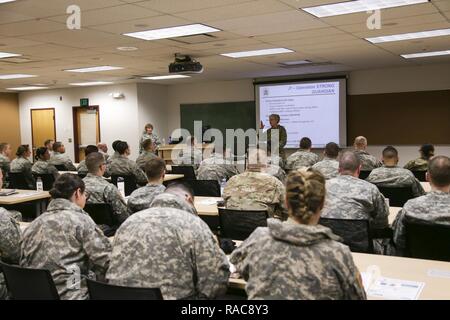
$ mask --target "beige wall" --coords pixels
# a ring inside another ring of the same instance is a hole
[[[12,157],[14,158],[15,151],[21,142],[20,125],[19,106],[18,99],[18,95],[14,93],[0,93],[0,116],[1,120],[0,131],[0,142],[7,142],[11,144],[12,150]]]

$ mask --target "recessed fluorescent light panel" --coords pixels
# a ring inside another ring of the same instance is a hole
[[[4,3],[13,2],[17,0],[0,0],[0,4]]]
[[[92,72],[96,72],[107,71],[123,69],[123,67],[105,66],[97,66],[95,67],[91,67],[75,69],[64,70],[64,71],[71,72],[85,73]]]
[[[257,56],[271,55],[278,54],[295,52],[291,50],[284,48],[273,48],[271,49],[265,49],[259,50],[247,51],[228,53],[222,54],[220,55],[225,56],[233,58],[239,58]]]
[[[48,89],[47,87],[31,86],[27,86],[25,87],[19,87],[11,88],[7,88],[7,90],[24,91],[37,90],[44,89]]]
[[[366,40],[372,43],[378,43],[398,41],[410,40],[414,39],[427,38],[442,36],[449,36],[450,34],[450,28],[448,29],[442,29],[427,31],[418,32],[410,33],[400,34],[385,36],[366,38]]]
[[[425,52],[419,53],[410,54],[406,54],[400,55],[404,58],[408,59],[417,58],[430,57],[439,56],[450,55],[450,50],[446,50],[444,51]]]
[[[165,28],[150,30],[142,31],[138,32],[126,33],[123,35],[146,40],[154,40],[172,38],[193,35],[208,33],[217,32],[222,30],[214,28],[201,24],[193,24],[189,25]]]
[[[354,1],[348,1],[339,3],[303,8],[301,9],[319,18],[326,17],[348,14],[373,10],[390,8],[411,5],[429,2],[429,0],[358,0]]]
[[[0,74],[0,80],[20,79],[25,78],[37,77],[36,75],[22,74]]]
[[[17,54],[4,52],[0,52],[0,59],[4,58],[8,58],[13,57],[21,56],[21,54]]]
[[[113,82],[99,81],[95,81],[97,82],[86,82],[74,83],[70,83],[70,85],[77,86],[91,86],[102,85],[106,85],[113,84]]]
[[[142,79],[147,80],[161,80],[176,79],[185,78],[189,78],[189,76],[183,75],[168,75],[164,76],[156,76],[146,77],[142,77]]]

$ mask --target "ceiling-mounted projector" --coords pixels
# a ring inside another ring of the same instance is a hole
[[[198,62],[194,59],[187,55],[185,55],[175,54],[175,61],[169,65],[169,73],[174,74],[195,74],[202,73],[203,71],[203,66]]]

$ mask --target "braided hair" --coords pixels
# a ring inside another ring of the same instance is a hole
[[[312,169],[306,170],[295,170],[288,174],[286,185],[286,195],[290,216],[301,223],[308,223],[311,218],[323,205],[325,198],[325,177],[319,172]]]

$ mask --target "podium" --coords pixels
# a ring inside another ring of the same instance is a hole
[[[187,148],[191,148],[185,144],[174,144],[172,145],[161,145],[158,149],[158,156],[164,160],[166,164],[167,165],[171,165],[173,164],[172,157],[172,152],[174,152],[178,153],[179,151]],[[214,143],[209,143],[211,144],[198,144],[194,147],[197,149],[201,149],[203,154],[204,156],[206,150],[207,154],[211,154],[212,153],[214,148]]]

